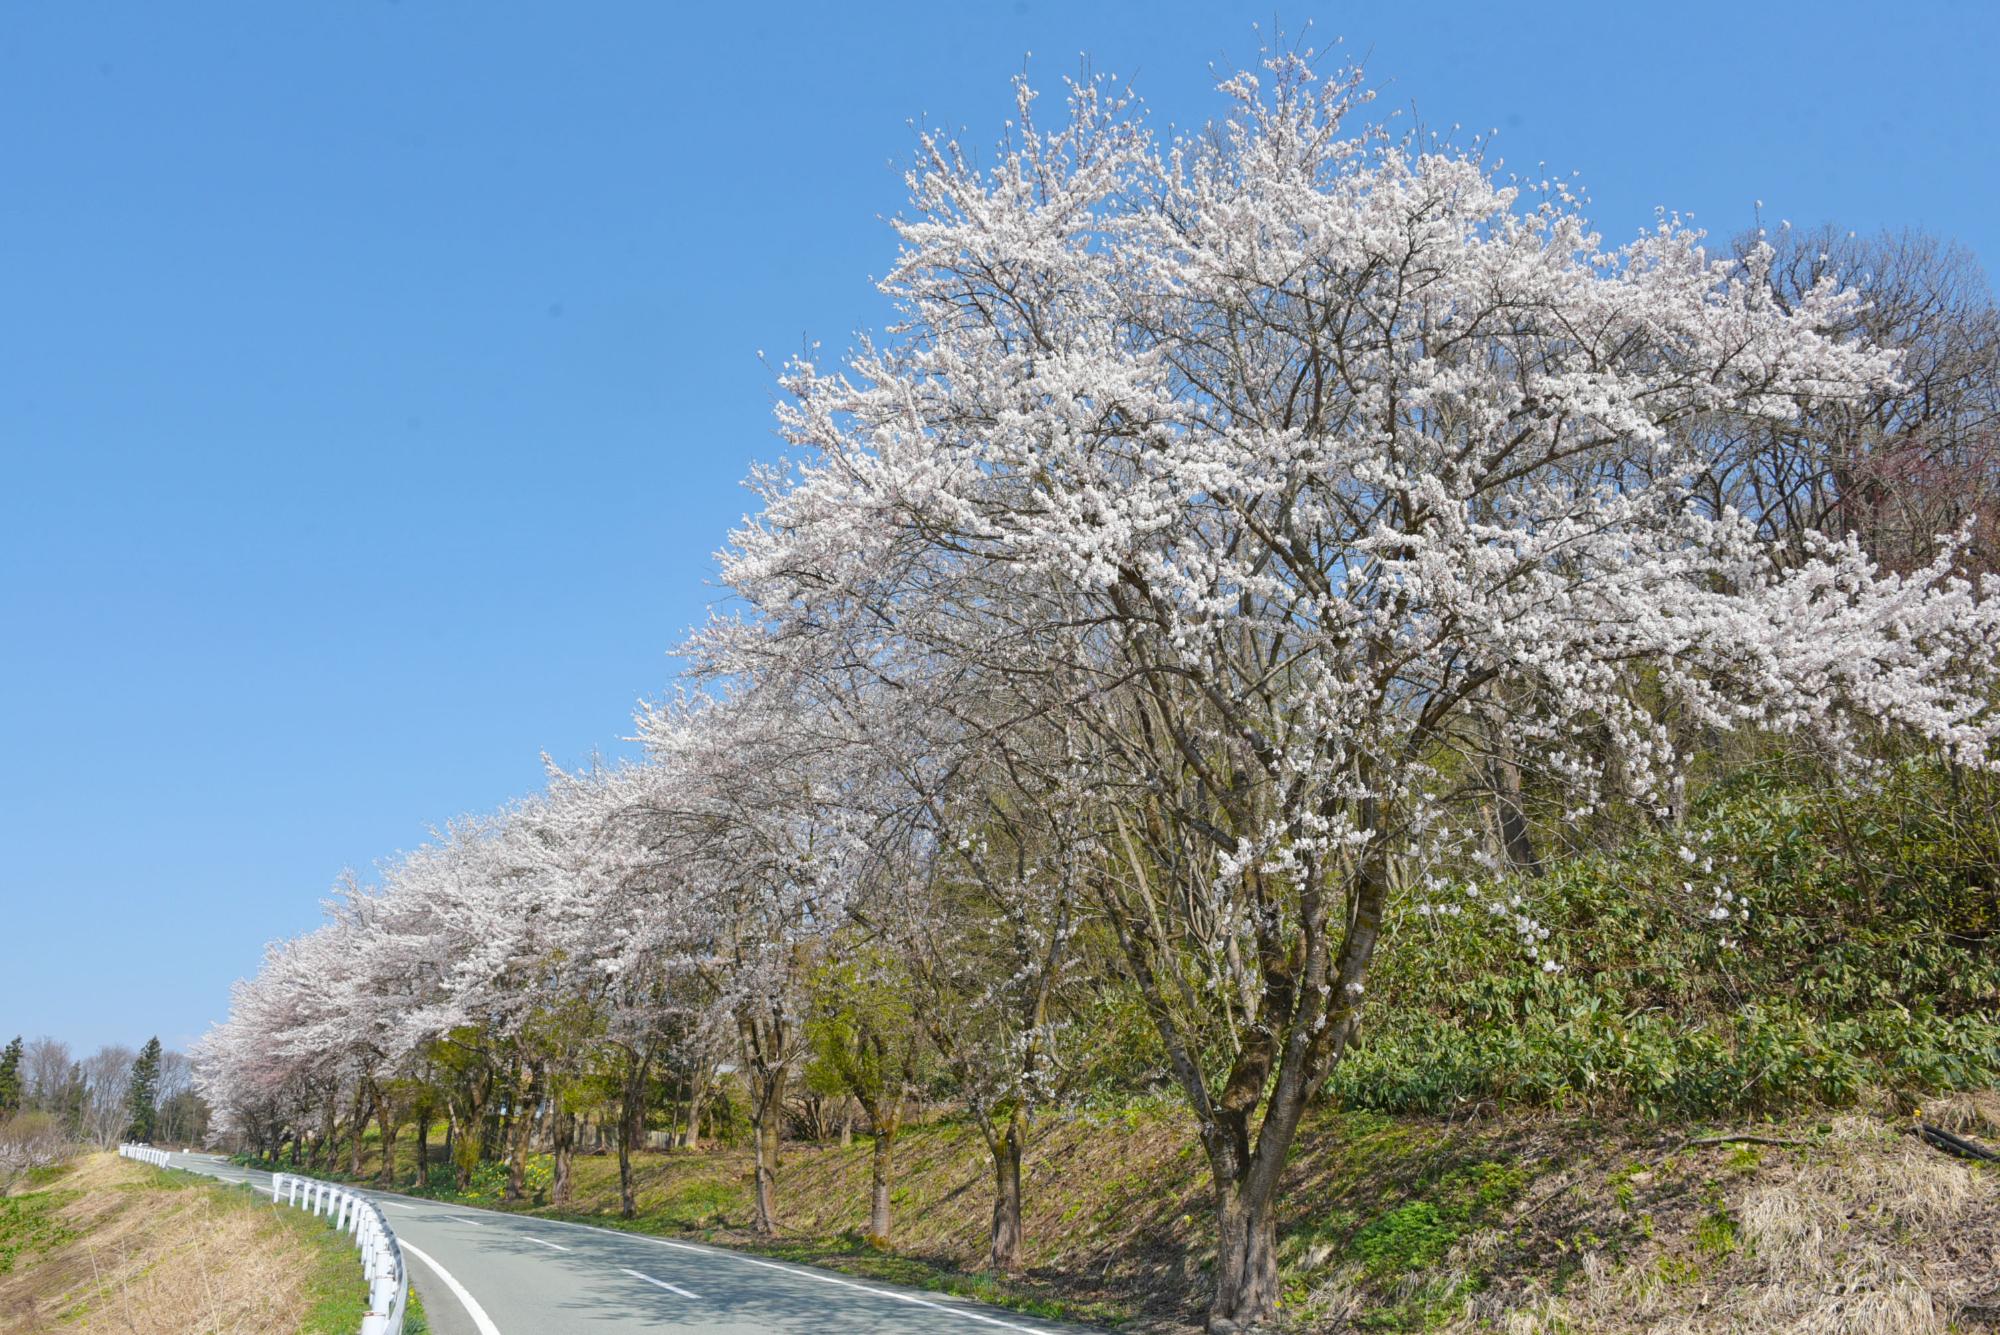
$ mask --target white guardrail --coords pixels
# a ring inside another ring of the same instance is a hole
[[[361,1253],[364,1278],[369,1286],[369,1311],[362,1320],[358,1335],[402,1335],[408,1298],[408,1281],[401,1249],[384,1215],[375,1204],[358,1194],[328,1182],[279,1172],[272,1177],[273,1205],[289,1204],[324,1217],[352,1237]],[[120,1155],[160,1167],[171,1167],[168,1153],[142,1145],[120,1145]]]

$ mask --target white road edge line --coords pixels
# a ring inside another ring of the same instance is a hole
[[[398,1238],[400,1249],[422,1260],[441,1279],[463,1306],[480,1335],[501,1335],[497,1327],[479,1304],[457,1279],[426,1253],[408,1241]]]
[[[526,1240],[554,1250],[567,1252],[570,1248],[528,1235],[522,1235]]]
[[[691,1299],[699,1299],[700,1295],[674,1284],[645,1274],[636,1270],[621,1267],[624,1273],[682,1296]]]

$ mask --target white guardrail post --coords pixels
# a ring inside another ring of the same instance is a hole
[[[351,1235],[361,1254],[363,1277],[369,1291],[369,1310],[359,1327],[359,1335],[402,1335],[408,1296],[407,1274],[400,1246],[380,1209],[365,1197],[329,1183],[288,1173],[275,1173],[271,1186],[273,1205],[292,1204],[315,1215],[325,1215],[333,1226]],[[170,1167],[170,1154],[149,1146],[121,1143],[117,1152],[122,1156],[163,1168]]]

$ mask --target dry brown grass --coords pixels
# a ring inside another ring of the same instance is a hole
[[[2000,1091],[1987,1090],[1956,1093],[1926,1103],[1920,1111],[1923,1120],[1951,1132],[1975,1137],[2000,1138]]]
[[[50,1252],[31,1257],[0,1279],[0,1329],[15,1335],[78,1331],[120,1335],[264,1335],[295,1329],[307,1304],[306,1283],[318,1260],[309,1247],[253,1202],[207,1186],[169,1185],[156,1171],[106,1153],[84,1157],[57,1185],[80,1194],[57,1212],[57,1218],[77,1235]]]
[[[1736,1162],[1690,1159],[1677,1168],[1701,1178],[1694,1195],[1705,1218],[1718,1221],[1705,1238],[1699,1226],[1658,1231],[1657,1241],[1614,1259],[1604,1250],[1589,1250],[1563,1295],[1476,1315],[1499,1323],[1510,1335],[1598,1332],[1620,1335],[1720,1335],[1728,1331],[1764,1335],[1941,1335],[1971,1328],[1961,1313],[2000,1282],[2000,1174],[1944,1156],[1893,1125],[1857,1115],[1835,1120],[1809,1147],[1736,1155]],[[1469,1313],[1465,1329],[1489,1329]]]

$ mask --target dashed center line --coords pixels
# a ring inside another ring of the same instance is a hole
[[[527,1235],[522,1235],[526,1240],[551,1249],[565,1252],[570,1250],[568,1247],[553,1243],[540,1238]]]
[[[690,1299],[698,1299],[700,1295],[682,1287],[628,1268],[621,1268],[625,1273],[641,1280]]]
[[[473,1220],[467,1218],[455,1216],[443,1216],[441,1217],[451,1222],[456,1222],[468,1224],[478,1227],[488,1226],[481,1221]]]

